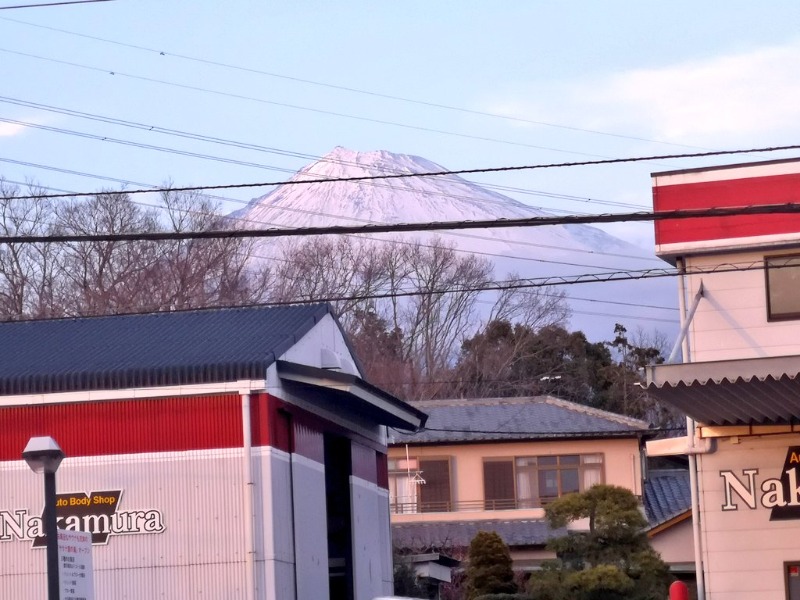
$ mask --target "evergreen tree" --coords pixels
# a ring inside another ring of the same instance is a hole
[[[467,581],[467,600],[474,600],[481,595],[503,593],[515,593],[517,588],[512,567],[512,561],[508,547],[496,532],[479,531],[470,543],[468,554]]]
[[[548,547],[556,552],[558,559],[530,579],[528,590],[538,600],[661,600],[666,597],[670,580],[668,567],[651,547],[644,531],[646,521],[640,510],[639,501],[629,489],[607,485],[597,485],[584,492],[564,496],[554,501],[544,509],[550,527],[561,528],[574,520],[588,519],[589,530],[584,532],[572,532],[553,540]]]

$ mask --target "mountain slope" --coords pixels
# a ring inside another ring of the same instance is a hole
[[[454,175],[344,182],[340,181],[293,184],[312,179],[335,179],[392,174],[447,171],[444,167],[423,158],[384,151],[360,152],[337,148],[320,160],[301,169],[289,181],[232,214],[248,227],[300,227],[379,223],[418,223],[512,219],[543,216],[547,213]],[[496,278],[503,278],[511,271],[526,277],[555,277],[657,268],[667,266],[650,253],[594,227],[581,225],[525,228],[482,229],[463,231],[402,234],[415,239],[428,239],[434,235],[456,245],[461,251],[478,253],[494,261]],[[648,309],[644,305],[676,306],[674,283],[663,278],[627,282],[594,283],[566,286],[574,313],[571,326],[586,332],[591,339],[609,339],[615,322],[622,322],[631,330],[638,328],[673,331],[677,311]]]

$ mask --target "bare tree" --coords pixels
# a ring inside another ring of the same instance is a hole
[[[55,275],[54,266],[57,249],[56,245],[49,243],[33,244],[3,244],[0,248],[0,316],[13,319],[56,316],[61,312],[54,301]],[[44,198],[17,199],[19,189],[0,180],[0,235],[47,235],[53,229],[53,210],[51,201]],[[42,193],[36,186],[30,185],[25,195],[34,196]]]
[[[143,241],[67,242],[59,256],[59,267],[64,283],[59,300],[66,314],[79,315],[108,314],[154,309],[157,303],[152,296],[150,271],[157,261],[159,253],[157,244]],[[156,211],[143,209],[124,194],[102,192],[87,200],[64,203],[57,208],[57,232],[81,234],[154,232],[158,230]]]

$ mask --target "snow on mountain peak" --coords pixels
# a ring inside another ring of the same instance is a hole
[[[347,181],[341,179],[398,174],[442,172],[448,169],[425,158],[379,150],[362,153],[337,146],[329,153],[298,171],[289,181],[294,182],[314,180],[306,184],[281,185],[231,215],[241,220],[243,226],[258,228],[293,228],[386,223],[424,223],[516,219],[543,216],[547,213],[455,175]],[[555,225],[529,228],[497,228],[462,231],[404,234],[405,238],[428,239],[437,235],[460,250],[491,257],[498,278],[515,271],[524,277],[554,277],[663,267],[654,254],[615,237],[598,228],[584,225]],[[653,279],[638,285],[637,290],[622,290],[623,284],[594,284],[579,287],[582,294],[590,293],[597,298],[663,301],[674,296],[671,281]],[[593,317],[587,325],[576,324],[589,334],[592,329],[611,332],[613,325]]]

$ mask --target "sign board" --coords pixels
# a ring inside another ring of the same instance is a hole
[[[92,535],[86,532],[58,529],[58,552],[60,600],[94,600],[92,557]]]

